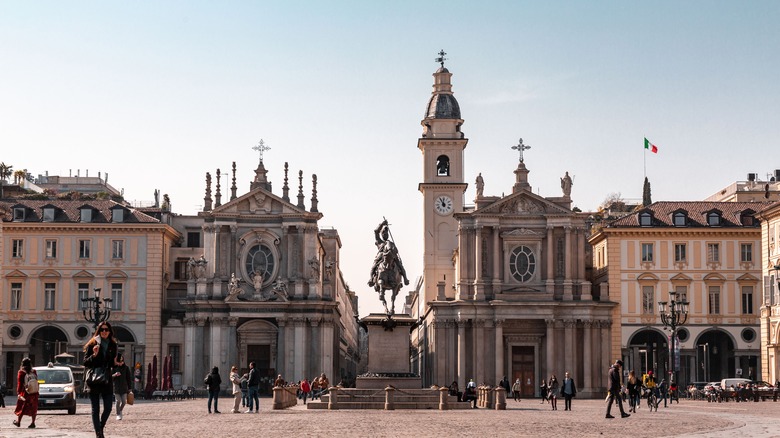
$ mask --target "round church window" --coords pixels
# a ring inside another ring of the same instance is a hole
[[[273,254],[270,248],[262,244],[254,246],[248,251],[245,262],[246,271],[250,279],[253,279],[256,274],[262,276],[264,283],[269,281],[274,270],[275,262]]]
[[[513,277],[520,282],[527,282],[532,278],[535,271],[536,263],[535,256],[532,250],[529,247],[521,246],[514,249],[511,254],[509,259],[510,271]]]

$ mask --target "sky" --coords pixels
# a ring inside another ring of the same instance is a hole
[[[628,200],[641,200],[645,173],[651,182],[653,200],[701,200],[753,172],[763,179],[780,166],[773,144],[780,136],[780,2],[774,1],[425,1],[80,1],[0,1],[0,161],[36,175],[109,174],[109,182],[131,202],[152,203],[155,188],[170,196],[174,213],[194,214],[203,207],[206,172],[227,172],[235,160],[239,194],[247,192],[260,156],[252,148],[262,139],[269,148],[263,159],[276,194],[281,196],[284,163],[289,162],[291,176],[303,170],[307,209],[311,199],[311,175],[316,173],[321,228],[337,228],[342,241],[341,266],[346,282],[359,294],[361,316],[381,310],[377,295],[366,285],[375,253],[373,229],[386,217],[412,283],[422,272],[423,240],[421,180],[420,123],[431,92],[438,51],[444,49],[469,143],[465,151],[466,204],[473,204],[475,175],[483,173],[486,197],[511,193],[518,156],[511,148],[521,138],[532,148],[524,153],[532,190],[542,196],[561,196],[560,179],[567,170],[573,178],[572,205],[590,212],[615,192]],[[644,137],[659,147],[657,155],[644,151]],[[223,199],[230,183],[223,177]]]

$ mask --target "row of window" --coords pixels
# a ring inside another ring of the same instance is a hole
[[[41,222],[55,222],[57,214],[61,209],[55,206],[42,206]],[[97,210],[89,206],[84,206],[79,208],[80,214],[80,222],[89,223],[93,222],[97,216]],[[123,223],[127,218],[129,212],[123,207],[117,205],[111,209],[111,222],[118,223]],[[24,206],[15,206],[13,209],[13,222],[24,222],[27,218],[29,208]]]
[[[47,281],[44,285],[44,295],[43,310],[57,310],[57,283]],[[10,310],[21,310],[25,296],[22,282],[12,282],[10,290]],[[123,283],[111,283],[111,301],[109,304],[111,310],[122,310],[123,288]],[[90,304],[82,300],[93,297],[90,291],[90,283],[78,283],[78,309],[80,310],[88,307]]]
[[[92,239],[78,239],[78,255],[79,259],[90,259],[92,256]],[[12,239],[11,246],[11,257],[15,259],[20,259],[24,258],[25,250],[25,239]],[[58,258],[58,239],[44,239],[45,253],[45,258],[50,259]],[[124,259],[124,250],[125,240],[111,240],[111,255],[112,259]]]
[[[720,263],[720,243],[707,243],[707,263]],[[687,243],[674,243],[674,260],[676,263],[687,262]],[[742,243],[740,246],[740,261],[743,263],[752,263],[753,248],[752,243]],[[654,243],[641,243],[641,249],[642,253],[641,256],[642,262],[654,262]]]
[[[721,315],[721,287],[717,285],[709,285],[708,290],[707,315]],[[642,314],[654,314],[656,311],[655,286],[642,286]],[[741,306],[742,314],[747,315],[754,315],[753,295],[754,291],[753,286],[745,285],[741,287]],[[687,293],[687,286],[677,286],[676,291],[681,300],[685,300]]]
[[[687,227],[690,223],[687,211],[677,211],[672,214],[672,224],[676,227]],[[723,220],[722,213],[716,209],[706,214],[707,226],[717,227],[723,225]],[[750,211],[745,211],[740,216],[741,225],[746,226],[756,226],[757,222],[753,216],[754,212]],[[649,227],[653,225],[653,215],[649,212],[641,212],[639,215],[639,220],[640,226]]]

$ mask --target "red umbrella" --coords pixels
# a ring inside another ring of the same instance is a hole
[[[152,383],[152,387],[156,390],[158,389],[157,368],[157,356],[155,355],[153,356],[152,367],[152,378],[151,376]]]
[[[169,381],[168,377],[170,372],[169,358],[168,356],[164,356],[163,363],[163,383],[162,381],[163,388],[167,390],[170,389],[169,385]]]
[[[152,372],[152,365],[153,364],[149,363],[147,369],[146,380],[145,391],[147,395],[147,398],[150,398],[152,393],[155,390],[152,386],[152,378],[151,380]]]

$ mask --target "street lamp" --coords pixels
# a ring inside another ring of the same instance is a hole
[[[83,298],[82,301],[84,304],[83,309],[83,316],[86,321],[93,323],[93,329],[96,329],[101,323],[109,320],[111,312],[110,304],[112,299],[107,297],[102,299],[104,309],[101,310],[101,300],[100,296],[101,288],[95,288],[95,297],[91,298]]]
[[[670,345],[671,349],[669,369],[671,373],[670,378],[670,383],[675,381],[675,349],[676,331],[678,327],[683,325],[687,322],[688,314],[688,303],[682,296],[678,301],[676,292],[672,290],[669,294],[668,310],[666,301],[658,301],[659,312],[664,328],[671,330],[671,341]]]

